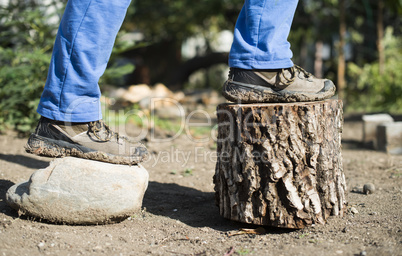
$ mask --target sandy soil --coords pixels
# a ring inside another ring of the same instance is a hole
[[[0,255],[7,255],[253,255],[402,255],[402,181],[402,155],[393,155],[362,148],[359,143],[362,128],[360,122],[345,122],[343,140],[344,171],[347,179],[349,211],[345,217],[331,217],[325,225],[316,225],[300,230],[292,230],[264,227],[266,233],[262,235],[230,235],[242,228],[256,228],[252,226],[223,219],[214,203],[212,178],[215,166],[214,156],[215,146],[211,141],[202,143],[189,140],[187,136],[181,136],[171,142],[148,142],[148,147],[153,156],[144,166],[148,169],[150,176],[149,186],[144,199],[142,211],[117,224],[93,226],[73,226],[53,224],[18,216],[17,212],[10,208],[5,201],[5,194],[8,188],[16,183],[26,181],[35,170],[46,167],[51,159],[38,157],[25,153],[23,146],[27,140],[11,135],[0,135]],[[371,195],[353,192],[354,187],[361,187],[366,183],[373,183],[377,191]],[[352,206],[359,212],[354,214],[350,212]]]

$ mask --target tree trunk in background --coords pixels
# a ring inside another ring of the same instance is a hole
[[[198,70],[210,68],[214,65],[219,64],[227,64],[229,52],[212,52],[203,56],[196,56],[191,59],[184,62],[171,72],[170,78],[168,83],[172,89],[183,89],[182,86],[188,79],[191,74]],[[208,73],[205,73],[206,78]]]
[[[314,71],[314,75],[318,78],[322,78],[323,76],[323,63],[322,56],[323,46],[323,42],[320,40],[315,43],[315,54]]]
[[[345,41],[346,31],[345,4],[345,0],[339,0],[339,35],[338,56],[338,71],[337,75],[338,95],[340,99],[344,99],[345,79],[345,58],[344,51]]]
[[[379,58],[379,71],[381,75],[384,73],[385,58],[383,40],[384,36],[383,19],[384,0],[378,0],[378,7],[377,26],[377,35],[378,37],[377,42],[377,46]]]
[[[300,54],[300,64],[301,66],[306,68],[307,70],[308,58],[308,50],[307,43],[305,39],[304,38],[301,45]]]
[[[181,64],[181,41],[172,39],[173,40],[168,40],[142,47],[135,48],[124,53],[124,57],[134,60],[135,69],[128,82],[130,84],[139,84],[144,83],[150,85],[161,82],[169,86],[169,82],[170,74],[176,71]]]
[[[342,100],[327,100],[318,102],[277,104],[222,104],[217,107],[218,127],[217,154],[218,158],[214,178],[216,201],[222,216],[232,220],[260,225],[267,225],[286,228],[302,228],[315,223],[324,223],[329,215],[343,216],[346,206],[346,184],[342,166],[341,145],[342,117]]]

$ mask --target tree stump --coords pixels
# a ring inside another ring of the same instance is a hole
[[[214,178],[216,202],[223,217],[240,222],[288,228],[301,228],[316,223],[324,223],[330,214],[343,216],[347,205],[345,195],[346,187],[342,164],[341,150],[342,114],[342,100],[326,100],[318,102],[276,104],[222,104],[217,107],[218,127],[217,151],[218,157]]]

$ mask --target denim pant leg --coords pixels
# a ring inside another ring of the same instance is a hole
[[[98,84],[99,79],[106,68],[114,43],[115,39],[124,19],[130,0],[111,1],[107,0],[69,0],[59,27],[55,42],[47,79],[37,111],[41,115],[54,120],[77,122],[87,122],[101,119],[100,96],[100,90]]]
[[[234,39],[229,57],[229,66],[245,69],[268,69],[287,68],[293,66],[293,62],[291,61],[292,55],[289,42],[287,40],[294,15],[297,6],[298,0],[246,0],[244,5],[239,15],[234,32]]]

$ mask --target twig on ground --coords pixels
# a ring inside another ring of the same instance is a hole
[[[242,228],[237,231],[228,232],[228,237],[237,235],[252,234],[259,235],[267,233],[266,232],[266,231],[263,227],[259,227],[255,229],[250,229]]]
[[[225,253],[224,256],[228,256],[232,255],[235,251],[235,248],[233,247],[231,247],[228,252]]]

